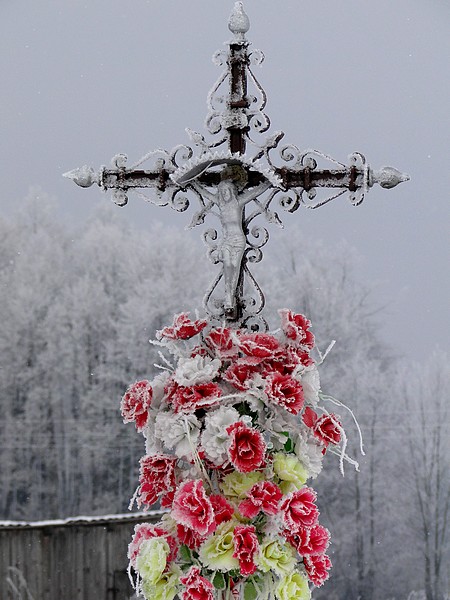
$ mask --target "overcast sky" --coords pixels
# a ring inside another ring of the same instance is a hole
[[[276,0],[247,0],[244,5],[252,23],[248,38],[267,55],[257,74],[267,93],[272,130],[285,130],[285,140],[304,148],[315,148],[345,163],[350,152],[361,151],[374,168],[390,164],[411,175],[411,181],[389,191],[374,187],[360,208],[353,208],[345,196],[316,211],[300,210],[284,218],[287,236],[294,222],[300,222],[305,233],[325,239],[330,246],[346,239],[361,255],[360,278],[377,284],[375,298],[388,305],[385,313],[383,337],[399,352],[420,359],[436,346],[449,350],[450,263],[449,153],[450,131],[449,104],[450,6],[447,0]],[[63,172],[86,163],[98,168],[118,152],[127,153],[132,162],[155,147],[169,148],[188,141],[184,127],[203,130],[207,92],[220,73],[209,57],[231,37],[226,24],[234,2],[227,0],[89,0],[0,0],[0,134],[1,212],[9,215],[24,201],[30,185],[37,184],[57,200],[61,215],[84,223],[95,206],[110,200],[97,186],[84,191],[60,176]],[[133,200],[120,214],[141,226],[156,220],[175,224],[182,234],[189,217]]]

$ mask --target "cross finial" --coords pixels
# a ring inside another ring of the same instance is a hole
[[[230,16],[228,24],[229,29],[235,36],[236,41],[245,41],[245,34],[249,30],[250,26],[250,22],[248,17],[244,10],[243,2],[239,1],[235,3],[234,8]]]

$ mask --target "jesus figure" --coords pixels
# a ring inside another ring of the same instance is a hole
[[[216,205],[219,210],[219,215],[222,227],[222,238],[219,250],[219,258],[223,265],[225,292],[224,310],[227,317],[235,319],[237,310],[236,301],[236,293],[241,271],[242,261],[246,246],[246,236],[243,229],[243,215],[245,205],[256,198],[270,187],[270,183],[266,181],[254,188],[245,191],[239,192],[236,184],[230,179],[224,179],[218,185],[216,195],[210,192],[195,182],[191,183],[192,187],[200,194],[209,200],[209,206]]]

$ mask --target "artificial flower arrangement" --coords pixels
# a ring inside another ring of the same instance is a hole
[[[319,403],[322,397],[317,366],[324,358],[317,350],[319,362],[311,357],[315,345],[310,320],[283,308],[280,312],[281,328],[273,334],[213,326],[205,319],[191,320],[186,312],[176,316],[172,325],[157,332],[157,343],[172,356],[171,360],[159,353],[163,361],[162,373],[150,381],[139,381],[130,386],[122,399],[121,408],[124,422],[133,422],[146,439],[146,454],[140,461],[139,485],[131,502],[146,510],[158,502],[167,512],[158,524],[137,524],[128,552],[130,576],[137,594],[148,600],[171,600],[177,595],[183,600],[246,599],[309,600],[310,585],[321,586],[328,578],[331,562],[326,553],[330,540],[330,532],[320,524],[315,492],[307,482],[321,473],[323,456],[329,451],[340,454],[341,466],[345,457],[346,437],[338,416],[327,412]]]

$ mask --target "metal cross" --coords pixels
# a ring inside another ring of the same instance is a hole
[[[250,25],[241,2],[236,2],[228,23],[233,38],[228,44],[229,50],[215,53],[213,61],[225,69],[208,96],[208,113],[205,125],[210,135],[209,141],[202,135],[187,128],[193,146],[179,145],[171,151],[155,150],[128,167],[126,155],[118,154],[112,160],[112,168],[101,167],[97,172],[91,167],[84,166],[64,174],[81,187],[89,187],[95,183],[105,190],[112,189],[114,203],[123,206],[128,202],[128,193],[133,192],[159,206],[169,206],[180,212],[187,210],[194,199],[199,205],[199,210],[194,214],[189,228],[203,224],[206,217],[212,215],[219,219],[221,229],[209,229],[202,235],[209,248],[209,256],[213,263],[222,266],[204,298],[204,307],[210,317],[255,329],[268,327],[261,313],[264,306],[264,296],[248,265],[262,260],[262,246],[267,243],[269,235],[266,227],[252,223],[259,216],[282,227],[280,217],[273,207],[276,199],[280,208],[288,212],[295,212],[300,205],[315,209],[348,192],[351,203],[356,206],[362,202],[368,190],[376,183],[385,188],[391,188],[410,178],[392,167],[384,167],[376,171],[372,170],[361,153],[350,154],[348,166],[316,150],[301,150],[294,145],[278,146],[285,133],[279,131],[264,137],[270,126],[270,120],[265,113],[266,95],[252,71],[252,64],[261,64],[264,58],[261,51],[249,49],[250,43],[245,37]],[[152,197],[145,196],[143,189],[152,189]],[[143,163],[150,163],[149,168],[142,169]],[[277,149],[277,160],[272,156]]]

